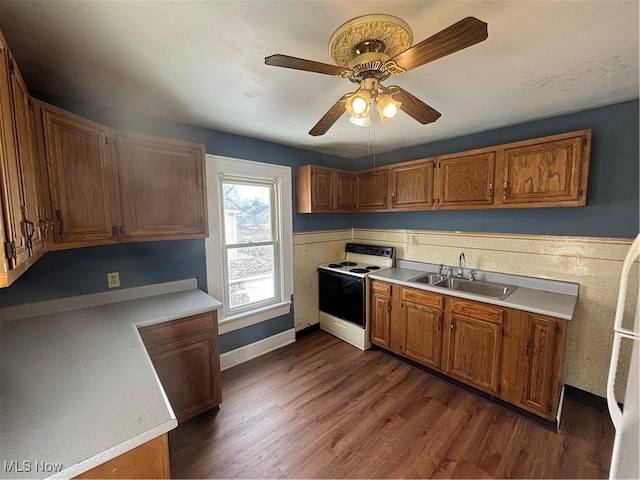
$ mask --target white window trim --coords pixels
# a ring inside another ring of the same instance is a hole
[[[280,290],[281,294],[280,302],[233,315],[227,316],[223,308],[218,311],[219,333],[223,334],[290,313],[293,293],[293,239],[292,216],[292,173],[289,167],[207,154],[206,159],[208,219],[210,234],[205,243],[208,294],[219,299],[224,297],[223,258],[222,219],[220,213],[220,186],[219,173],[280,179],[280,197],[278,203],[281,209],[281,226],[280,237],[282,244],[282,270]]]

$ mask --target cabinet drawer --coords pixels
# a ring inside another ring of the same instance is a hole
[[[466,317],[482,320],[493,323],[502,324],[504,314],[503,310],[497,307],[493,307],[482,304],[455,299],[450,299],[450,309],[452,313],[462,315]]]
[[[377,281],[372,281],[371,285],[371,289],[373,293],[378,293],[390,295],[391,293],[391,285],[389,284]]]
[[[444,304],[444,298],[440,295],[417,289],[407,288],[403,288],[402,293],[402,301],[408,301],[432,308],[442,309]]]
[[[192,338],[204,338],[213,336],[217,332],[216,319],[216,312],[212,312],[206,314],[165,322],[160,324],[143,327],[139,329],[140,334],[147,348],[173,343]]]

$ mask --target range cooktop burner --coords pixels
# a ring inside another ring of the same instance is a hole
[[[348,270],[353,273],[368,273],[368,271],[370,271],[365,268],[355,268]]]
[[[370,271],[373,270],[377,270],[381,268],[378,266],[368,266],[366,267],[365,268]]]
[[[354,266],[358,264],[356,262],[344,261],[339,263],[341,264],[339,265],[346,266]]]
[[[341,268],[344,266],[341,264],[336,263],[335,263],[328,264],[328,267],[333,268]]]

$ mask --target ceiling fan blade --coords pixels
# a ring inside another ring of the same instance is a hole
[[[487,23],[481,21],[474,17],[467,17],[400,53],[388,61],[388,63],[392,62],[406,71],[413,69],[483,41],[488,38]]]
[[[280,54],[275,54],[265,58],[265,64],[268,65],[293,69],[336,76],[344,76],[350,74],[351,70],[338,66],[299,58]]]
[[[346,112],[345,106],[347,99],[353,94],[346,94],[338,100],[309,132],[310,135],[315,136],[319,136],[325,134],[332,125]]]
[[[388,86],[385,91],[391,95],[396,100],[401,102],[400,109],[422,124],[426,124],[434,122],[442,115],[440,113],[416,97],[400,87],[396,86]]]

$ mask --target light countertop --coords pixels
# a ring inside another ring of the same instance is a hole
[[[578,294],[578,284],[573,283],[503,274],[486,273],[483,279],[519,286],[516,290],[504,299],[497,299],[481,295],[410,281],[427,272],[434,273],[429,267],[422,269],[418,262],[405,262],[411,268],[403,267],[402,260],[399,267],[368,274],[370,279],[380,280],[429,291],[449,296],[462,298],[554,317],[567,320],[571,320],[576,305]]]
[[[221,303],[196,288],[196,282],[191,280],[82,296],[23,306],[0,308],[1,330],[0,379],[0,462],[3,478],[21,478],[72,477],[88,470],[175,428],[177,421],[136,328],[220,309]]]

